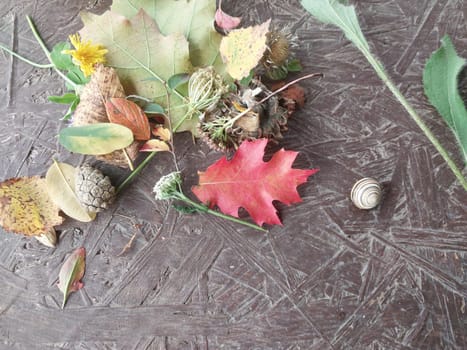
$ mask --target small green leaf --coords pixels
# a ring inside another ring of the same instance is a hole
[[[297,59],[292,59],[287,65],[287,70],[290,72],[299,72],[303,70],[303,68],[299,60]]]
[[[53,63],[58,69],[63,70],[68,70],[74,67],[75,66],[72,61],[72,57],[71,56],[67,54],[63,54],[62,51],[70,49],[70,44],[66,42],[58,42],[53,48],[50,54],[50,57]]]
[[[76,84],[81,85],[83,85],[89,82],[90,78],[91,77],[86,78],[80,68],[76,66],[74,66],[69,69],[67,74],[65,75]]]
[[[59,282],[57,286],[63,294],[62,310],[65,305],[68,295],[75,291],[79,290],[83,287],[83,283],[80,281],[84,275],[85,269],[85,256],[86,252],[84,247],[80,247],[73,252],[65,261],[60,270],[59,275]]]
[[[122,149],[130,145],[133,141],[133,134],[131,130],[121,125],[112,123],[98,123],[89,125],[73,127],[69,127],[61,130],[59,134],[59,142],[69,151],[83,154],[96,155],[107,154],[117,150]]]
[[[252,69],[249,74],[249,75],[243,78],[239,81],[240,85],[243,86],[247,87],[250,83],[252,80],[254,76],[254,70]]]
[[[77,169],[70,164],[54,162],[48,170],[46,174],[46,182],[48,195],[52,200],[65,214],[74,219],[83,222],[87,222],[91,221],[95,218],[96,214],[87,212],[81,205],[75,191],[75,180]]]
[[[78,104],[79,104],[80,100],[79,96],[77,96],[75,100],[71,103],[66,113],[65,114],[62,118],[62,120],[69,120],[72,116],[73,112],[75,111]]]
[[[425,67],[423,75],[423,81],[425,93],[431,103],[438,111],[454,133],[463,153],[464,159],[467,165],[467,111],[458,90],[458,76],[467,61],[458,56],[452,42],[448,36],[444,36],[441,41],[441,47],[432,54]]]
[[[61,96],[48,96],[48,100],[55,103],[62,104],[70,104],[74,102],[76,98],[79,98],[76,94],[72,93],[67,93]]]
[[[154,103],[149,103],[144,106],[144,112],[148,114],[164,114],[165,112],[164,108],[158,104]]]
[[[169,78],[167,83],[170,89],[173,89],[171,90],[178,88],[179,86],[188,82],[190,78],[190,75],[186,73],[181,73],[173,75]]]

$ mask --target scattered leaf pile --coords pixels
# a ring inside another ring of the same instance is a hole
[[[189,131],[214,149],[229,153],[231,160],[225,156],[199,174],[199,184],[191,189],[203,204],[193,201],[182,192],[182,177],[179,171],[161,177],[154,188],[156,199],[181,201],[189,206],[177,208],[185,212],[201,212],[208,213],[263,231],[262,224],[280,225],[281,221],[273,202],[277,201],[288,205],[302,201],[296,188],[319,170],[291,168],[298,152],[280,150],[268,161],[263,160],[268,141],[280,142],[290,116],[305,104],[306,90],[294,83],[320,74],[309,74],[288,83],[283,82],[290,72],[299,72],[302,68],[293,51],[297,44],[295,35],[284,30],[276,30],[270,19],[258,24],[240,28],[241,18],[230,16],[213,0],[114,0],[111,9],[100,15],[82,12],[83,27],[78,34],[69,35],[71,43],[57,43],[50,53],[28,16],[27,21],[55,71],[64,79],[68,91],[63,96],[49,96],[50,101],[70,105],[63,118],[72,122],[58,134],[60,144],[69,151],[91,156],[113,165],[130,169],[131,173],[116,190],[106,175],[87,163],[79,167],[54,161],[44,179],[37,176],[10,179],[0,183],[0,223],[5,230],[36,237],[49,247],[56,244],[55,226],[64,222],[58,210],[78,221],[88,222],[96,218],[96,213],[109,207],[121,189],[129,183],[158,152],[170,152],[178,169],[173,139],[176,132]],[[458,77],[466,61],[458,56],[450,39],[445,37],[440,48],[428,61],[423,78],[426,95],[453,131],[467,163],[467,111],[458,90]],[[467,181],[436,138],[387,75],[382,64],[371,54],[369,45],[360,28],[354,8],[336,0],[300,0],[305,9],[321,21],[338,26],[349,40],[358,48],[444,158],[466,191]],[[70,255],[60,271],[58,287],[63,294],[63,308],[69,294],[82,288],[81,280],[85,269],[85,248],[79,248]],[[246,210],[256,224],[237,219],[241,208]],[[150,152],[135,170],[140,152]],[[45,66],[26,61],[41,68]]]

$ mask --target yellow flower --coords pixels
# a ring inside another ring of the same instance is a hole
[[[81,70],[86,77],[90,75],[94,72],[94,65],[97,63],[105,63],[105,55],[109,50],[105,49],[100,45],[92,45],[91,41],[82,42],[79,34],[75,34],[68,36],[71,42],[75,49],[76,50],[63,50],[62,53],[71,55],[74,61],[79,65]]]

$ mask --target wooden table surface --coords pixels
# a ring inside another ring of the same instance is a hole
[[[324,72],[322,81],[305,81],[308,99],[304,108],[293,116],[280,146],[300,152],[295,167],[317,167],[321,170],[299,189],[304,202],[288,207],[279,205],[284,225],[272,227],[266,235],[211,216],[181,214],[165,202],[156,202],[151,192],[157,178],[173,170],[170,156],[158,155],[110,209],[89,224],[68,220],[60,228],[59,243],[55,249],[46,248],[35,240],[1,231],[0,238],[0,349],[10,349],[428,349],[467,349],[467,293],[467,196],[437,152],[374,73],[360,53],[333,27],[322,25],[308,15],[296,0],[223,1],[230,13],[243,16],[245,23],[259,23],[271,17],[276,28],[287,26],[299,37],[298,54],[307,73]],[[453,136],[423,95],[421,80],[423,65],[444,34],[450,34],[461,56],[467,57],[467,6],[464,0],[355,0],[359,20],[373,52],[384,62],[391,77],[460,165],[462,161]],[[47,102],[47,96],[62,94],[65,85],[53,71],[34,68],[0,53],[0,180],[21,176],[44,175],[54,158],[78,166],[88,158],[70,154],[58,144],[56,135],[66,124],[59,120],[65,108]],[[81,28],[78,12],[87,8],[102,13],[109,5],[98,0],[3,0],[0,9],[0,41],[34,60],[44,62],[44,57],[28,28],[25,15],[31,15],[49,48]],[[61,295],[55,283],[64,258],[79,245],[87,249],[87,265],[83,289],[71,295],[64,310],[60,309]],[[178,159],[189,184],[196,182],[196,174],[221,156],[183,134],[176,137]],[[384,184],[385,194],[382,204],[374,211],[357,210],[348,199],[353,182],[369,175]],[[97,163],[116,182],[121,181],[127,172]],[[136,231],[133,247],[123,255],[118,254]]]

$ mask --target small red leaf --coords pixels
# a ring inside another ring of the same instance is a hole
[[[80,281],[84,275],[85,269],[85,248],[82,247],[75,250],[66,260],[62,266],[59,273],[59,281],[58,285],[59,290],[63,293],[63,297],[62,308],[63,308],[66,302],[67,298],[69,294],[82,288],[84,284],[80,282]]]
[[[244,141],[229,162],[225,156],[212,165],[204,172],[199,172],[199,185],[192,188],[193,193],[204,203],[208,203],[212,206],[217,205],[222,212],[237,217],[239,208],[242,207],[247,210],[253,219],[259,225],[266,224],[282,224],[272,203],[275,200],[288,204],[300,202],[301,199],[296,189],[297,186],[307,181],[308,177],[316,173],[318,169],[301,170],[290,168],[299,152],[287,151],[282,149],[275,153],[269,162],[263,162],[264,150],[267,143],[267,139],[260,139],[252,142]]]
[[[125,126],[132,131],[136,140],[148,140],[150,137],[150,127],[148,119],[146,115],[140,107],[135,103],[124,98],[110,98],[105,104],[107,115],[110,122]]]
[[[231,30],[235,28],[239,25],[241,21],[241,17],[234,17],[229,15],[222,11],[221,6],[221,2],[220,0],[219,7],[215,14],[215,20],[216,24],[219,28],[227,31]]]
[[[169,146],[166,142],[160,140],[152,139],[150,140],[149,140],[140,148],[140,152],[155,152],[170,151],[170,147]]]

